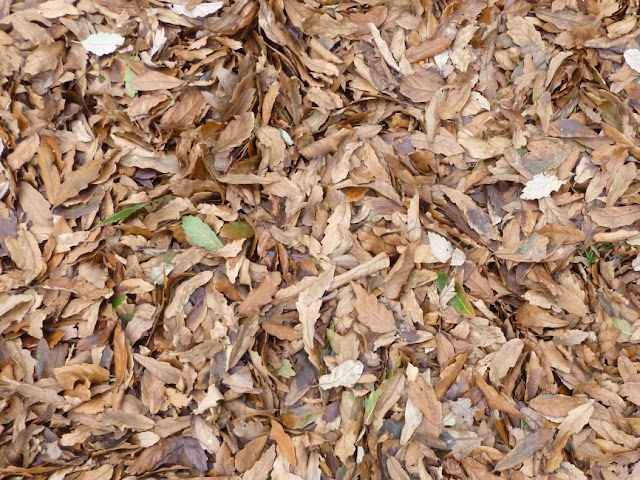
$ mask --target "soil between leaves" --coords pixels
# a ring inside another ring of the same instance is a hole
[[[640,57],[637,1],[378,1],[248,0],[190,3],[51,0],[0,4],[0,473],[5,478],[96,479],[170,478],[283,479],[632,479],[640,475],[640,288],[640,183],[637,179]]]

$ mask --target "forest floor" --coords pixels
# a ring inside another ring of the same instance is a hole
[[[255,480],[640,479],[640,136],[640,33],[638,0],[227,0],[219,2],[148,0],[0,0],[0,478],[98,480],[153,478],[205,478]]]

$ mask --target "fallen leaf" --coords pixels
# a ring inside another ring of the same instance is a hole
[[[197,217],[193,216],[186,216],[182,218],[182,226],[186,236],[194,244],[200,246],[208,250],[217,250],[223,247],[224,245],[215,233],[207,224]]]
[[[358,360],[347,360],[339,365],[329,374],[321,376],[319,380],[320,389],[327,390],[338,387],[352,387],[358,381],[364,370],[364,364]]]
[[[188,17],[194,19],[208,16],[213,14],[220,10],[225,4],[221,2],[204,2],[198,4],[191,8],[187,8],[189,4],[185,5],[179,4],[174,4],[169,7],[178,15],[184,15]]]
[[[86,50],[98,56],[106,55],[112,53],[120,46],[124,44],[125,38],[118,34],[114,33],[99,32],[101,33],[90,34],[84,41],[80,42]]]
[[[160,90],[169,90],[180,86],[185,83],[181,80],[171,75],[166,74],[159,71],[152,70],[141,75],[137,75],[130,83],[131,88],[141,92]]]
[[[632,49],[625,50],[624,55],[624,59],[627,64],[636,72],[640,73],[640,49],[636,49],[632,48]]]
[[[534,200],[548,197],[553,192],[558,190],[565,182],[558,179],[555,175],[543,173],[535,175],[532,179],[527,182],[520,196],[521,199],[526,200]]]
[[[356,298],[353,302],[354,307],[358,313],[358,320],[364,325],[372,331],[378,333],[386,333],[395,331],[395,320],[392,312],[379,302],[375,295],[368,293],[363,287],[356,283],[352,283],[352,287]]]
[[[525,437],[497,463],[494,470],[500,472],[517,466],[537,452],[543,449],[554,437],[554,430],[550,429],[542,429],[532,433],[527,433]]]

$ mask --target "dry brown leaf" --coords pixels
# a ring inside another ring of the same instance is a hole
[[[152,70],[138,76],[137,74],[131,82],[131,87],[138,91],[169,90],[180,86],[184,84],[184,82],[174,76],[158,71]]]
[[[527,433],[523,439],[496,464],[495,471],[503,471],[517,466],[537,452],[546,447],[549,442],[554,438],[554,430],[550,429],[542,429],[532,433]]]
[[[392,312],[387,309],[382,303],[380,303],[376,296],[366,291],[363,287],[356,283],[352,283],[351,286],[356,297],[353,304],[358,314],[358,321],[375,333],[384,333],[395,332],[395,320]]]
[[[271,420],[271,426],[270,437],[275,440],[279,448],[283,453],[291,465],[296,466],[297,462],[296,461],[295,449],[290,437],[286,433],[280,423],[274,420]]]

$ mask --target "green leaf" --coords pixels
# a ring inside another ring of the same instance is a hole
[[[278,369],[276,373],[280,376],[287,379],[292,377],[296,375],[296,373],[292,366],[291,362],[287,359],[283,359],[281,363],[282,363],[282,365],[280,369]]]
[[[136,212],[146,207],[152,203],[150,202],[143,202],[145,203],[138,204],[121,210],[112,216],[102,221],[100,225],[107,225],[107,224],[120,222]]]
[[[626,335],[631,335],[633,331],[633,329],[631,325],[627,320],[620,318],[613,318],[612,321],[612,325]]]
[[[128,298],[126,294],[123,294],[123,295],[117,297],[112,301],[112,305],[115,309],[116,308],[127,301]]]
[[[236,221],[234,222],[228,223],[223,226],[220,232],[221,237],[230,239],[235,240],[249,238],[253,237],[255,232],[252,227],[245,222],[241,221]]]
[[[223,247],[224,245],[212,229],[203,221],[197,217],[193,216],[186,216],[182,218],[182,227],[187,238],[191,243],[209,250],[217,250]]]
[[[127,65],[126,67],[125,65],[124,80],[126,93],[131,97],[135,97],[138,92],[132,85],[132,82],[135,78],[135,72]]]
[[[365,424],[367,424],[373,414],[373,411],[382,393],[382,389],[377,389],[370,393],[365,402]]]
[[[146,202],[134,205],[121,210],[110,217],[102,221],[100,225],[105,225],[113,223],[117,223],[122,221],[138,211],[150,205],[172,197],[172,195],[165,195],[156,199]]]
[[[587,260],[590,265],[592,265],[596,262],[597,258],[596,252],[592,249],[591,248],[587,250],[586,250],[583,255]]]
[[[436,285],[439,292],[442,293],[449,283],[449,278],[447,274],[443,273],[439,273],[436,280]]]
[[[517,152],[522,158],[525,155],[526,151],[524,149],[520,148],[518,150],[517,148]]]
[[[449,301],[450,305],[454,307],[457,311],[466,317],[471,318],[475,317],[475,311],[473,307],[469,301],[467,296],[462,286],[456,283],[455,288],[456,295]]]

